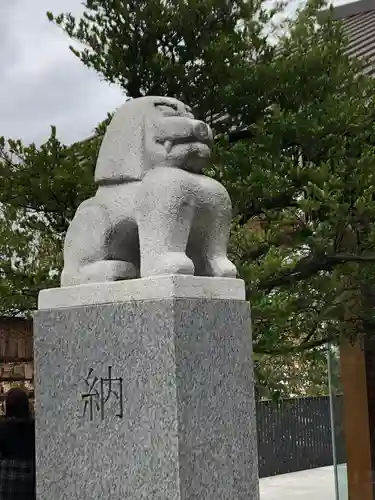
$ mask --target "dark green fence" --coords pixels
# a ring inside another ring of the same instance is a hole
[[[257,401],[257,419],[259,470],[260,477],[264,477],[332,465],[333,461],[333,454],[329,397],[283,399],[277,402],[267,401]],[[342,401],[341,397],[334,397],[335,430],[338,463],[345,463],[345,453],[343,431],[341,424],[341,407]]]

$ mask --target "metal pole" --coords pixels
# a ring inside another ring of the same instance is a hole
[[[331,344],[328,344],[327,355],[328,382],[330,409],[331,436],[332,441],[333,457],[334,476],[335,490],[335,496],[336,500],[340,500],[339,497],[339,484],[337,464],[336,449],[335,423],[334,421],[333,398],[332,375],[331,349]]]

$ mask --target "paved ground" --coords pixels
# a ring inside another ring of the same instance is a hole
[[[260,479],[260,500],[335,500],[334,473],[333,466],[311,470]]]

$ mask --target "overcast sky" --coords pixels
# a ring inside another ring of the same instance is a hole
[[[70,39],[57,27],[47,20],[46,13],[50,9],[53,13],[68,12],[75,14],[82,12],[81,0],[0,0],[0,134],[14,139],[19,138],[26,142],[35,142],[39,143],[48,138],[51,125],[56,125],[59,136],[63,142],[69,143],[85,138],[91,134],[96,125],[125,100],[124,96],[117,86],[111,86],[101,81],[97,73],[86,68],[69,50]],[[339,0],[334,3],[344,3],[346,0]]]
[[[50,125],[56,125],[59,137],[67,143],[85,138],[90,135],[97,124],[106,117],[107,112],[112,111],[126,99],[118,87],[109,85],[101,81],[97,73],[86,68],[69,50],[70,38],[48,20],[45,13],[49,10],[55,13],[66,12],[79,13],[82,9],[80,0],[0,0],[0,135],[13,138],[20,138],[28,142],[34,141],[38,143],[49,137]]]

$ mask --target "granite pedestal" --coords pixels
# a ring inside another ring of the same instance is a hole
[[[158,278],[42,291],[34,321],[36,381],[37,477],[37,500],[255,500],[259,500],[250,318],[249,304],[244,300],[243,282],[239,280],[180,276]]]

